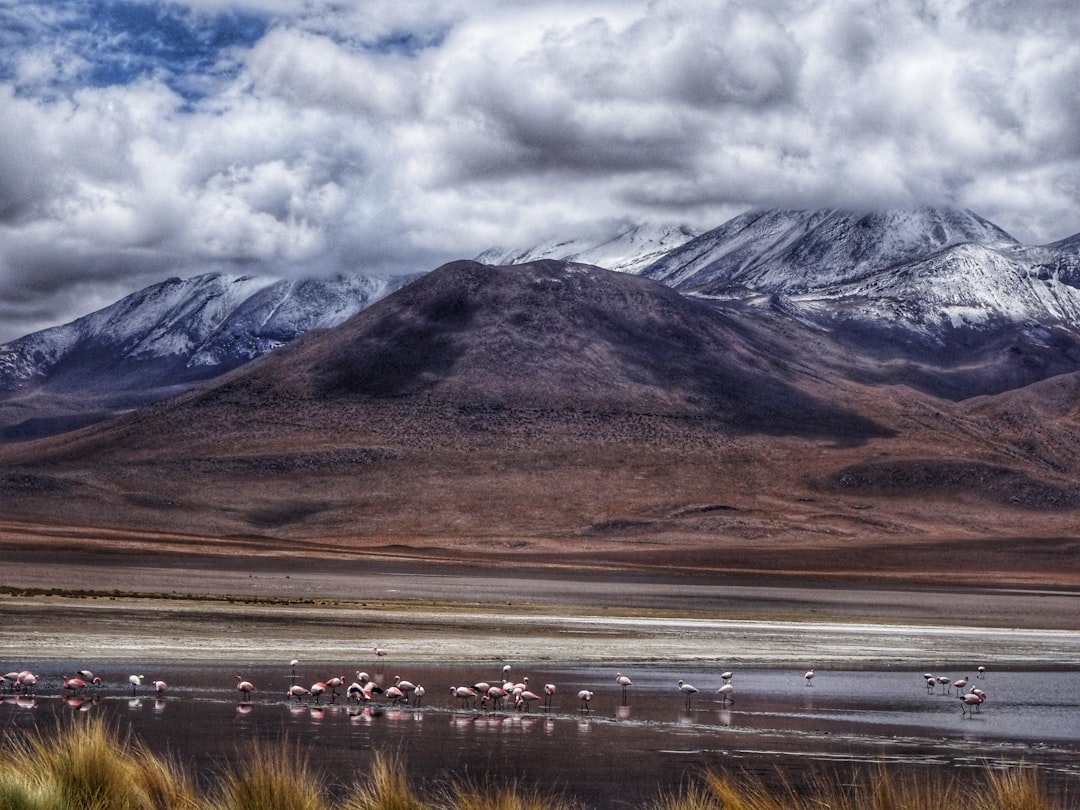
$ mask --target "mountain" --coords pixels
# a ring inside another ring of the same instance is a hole
[[[0,346],[0,418],[6,438],[27,438],[95,421],[117,411],[154,401],[195,383],[221,374],[283,345],[310,330],[331,328],[409,281],[414,277],[341,276],[330,279],[280,280],[213,273],[186,279],[173,278],[132,294],[103,309],[64,325],[40,331]]]
[[[1018,547],[1066,554],[1051,538],[1068,536],[1080,503],[1080,435],[1074,403],[1080,372],[1043,381],[1041,394],[1010,393],[956,404],[903,386],[858,383],[830,371],[832,338],[795,320],[763,321],[742,305],[687,297],[651,279],[548,259],[510,268],[455,261],[376,302],[336,328],[310,331],[280,349],[166,400],[80,431],[0,448],[0,491],[5,497],[4,521],[54,544],[112,535],[138,547],[221,550],[249,554],[442,556],[477,565],[511,557],[559,565],[623,564],[747,571],[908,572],[914,554],[922,567],[954,578],[999,573],[1003,553],[1014,566]]]
[[[698,233],[687,225],[672,225],[640,224],[621,230],[610,238],[599,243],[587,239],[555,240],[525,249],[491,248],[475,258],[477,262],[493,265],[523,264],[544,259],[556,259],[598,266],[617,271],[635,274],[694,237]]]
[[[1069,240],[1043,247],[1025,246],[973,212],[944,208],[859,214],[834,210],[753,212],[737,218],[690,241],[642,270],[642,274],[692,296],[745,304],[767,319],[781,315],[828,332],[852,358],[845,371],[855,379],[914,385],[932,394],[957,399],[1004,391],[1080,368],[1080,255]]]

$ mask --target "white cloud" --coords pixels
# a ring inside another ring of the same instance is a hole
[[[516,243],[634,220],[682,220],[708,228],[749,207],[953,203],[969,206],[1026,241],[1049,241],[1079,232],[1080,22],[1071,3],[943,0],[783,0],[765,5],[745,0],[534,2],[303,3],[280,0],[188,0],[167,22],[191,28],[191,53],[175,50],[163,32],[126,62],[105,51],[78,24],[87,7],[62,0],[29,4],[0,36],[0,294],[9,302],[6,339],[52,312],[57,321],[74,316],[69,289],[90,279],[131,288],[163,273],[185,274],[237,262],[279,273],[329,272],[360,267],[416,270],[476,252],[492,243]],[[137,43],[114,14],[108,33],[119,43]],[[215,51],[215,25],[228,26],[228,42]]]

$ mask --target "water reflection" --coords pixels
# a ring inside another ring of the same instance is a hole
[[[626,702],[610,671],[585,668],[541,673],[561,688],[549,696],[551,707],[532,710],[478,708],[456,696],[452,683],[476,683],[476,673],[463,666],[412,666],[410,674],[428,683],[447,685],[431,689],[423,705],[388,705],[379,692],[363,703],[342,695],[337,701],[294,700],[285,696],[293,675],[286,667],[250,667],[246,674],[261,690],[237,697],[235,671],[194,665],[169,674],[169,698],[132,697],[124,675],[113,676],[92,696],[64,696],[57,677],[40,681],[37,695],[4,695],[0,707],[0,728],[19,717],[22,727],[59,712],[100,712],[127,725],[153,748],[208,763],[234,755],[253,739],[289,739],[318,746],[321,764],[355,771],[357,751],[406,751],[411,769],[434,773],[482,773],[507,767],[540,780],[557,772],[560,784],[584,792],[597,791],[600,772],[620,772],[619,785],[605,787],[624,801],[640,804],[638,790],[652,797],[660,786],[677,787],[681,777],[697,768],[732,761],[770,771],[785,760],[936,762],[958,766],[969,760],[1035,763],[1080,787],[1080,674],[1073,672],[1011,673],[1007,682],[1024,688],[1005,691],[1006,678],[985,676],[977,681],[990,696],[979,712],[962,715],[957,695],[928,690],[922,672],[845,672],[820,670],[812,688],[805,687],[800,671],[739,670],[738,705],[723,701],[721,675],[714,671],[672,671],[659,667],[634,673],[633,691]],[[684,696],[674,686],[680,678],[691,679],[701,687],[688,708]],[[577,697],[580,690],[592,693],[588,712]],[[392,673],[381,676],[384,683],[393,683]],[[716,731],[723,728],[723,752]],[[605,798],[592,806],[612,806]]]

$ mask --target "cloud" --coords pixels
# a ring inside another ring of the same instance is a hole
[[[6,302],[0,340],[78,315],[90,288],[126,291],[163,276],[226,268],[281,274],[422,270],[498,243],[521,244],[560,234],[597,233],[616,222],[664,219],[709,228],[750,207],[878,206],[941,203],[969,206],[1027,242],[1051,241],[1079,232],[1080,21],[1068,2],[1027,3],[1004,0],[783,0],[765,5],[745,0],[390,2],[362,3],[205,0],[158,4],[143,0],[34,0],[0,6],[0,299]]]

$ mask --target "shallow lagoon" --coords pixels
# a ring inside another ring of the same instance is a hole
[[[823,763],[845,774],[855,767],[892,763],[913,768],[968,770],[1001,763],[1037,765],[1053,785],[1080,794],[1080,671],[1006,670],[940,672],[952,680],[966,675],[989,696],[979,712],[964,714],[953,689],[927,692],[922,670],[876,669],[819,669],[808,687],[801,669],[752,667],[734,669],[735,703],[724,706],[716,691],[722,682],[715,667],[678,666],[580,667],[513,661],[512,681],[527,675],[535,692],[547,681],[558,685],[550,710],[535,702],[531,711],[464,709],[450,694],[450,687],[500,678],[499,665],[377,661],[365,667],[374,679],[388,687],[396,674],[425,686],[422,705],[396,708],[379,699],[364,707],[344,699],[295,702],[285,698],[288,685],[356,674],[338,665],[301,661],[295,679],[288,664],[246,666],[144,661],[94,667],[105,683],[82,700],[61,695],[61,676],[85,665],[73,662],[24,662],[44,677],[33,698],[6,696],[0,707],[0,730],[50,729],[57,719],[92,711],[131,729],[157,751],[169,751],[208,779],[255,741],[287,741],[298,746],[332,783],[346,785],[362,776],[375,751],[400,755],[418,783],[436,783],[448,778],[505,779],[549,789],[561,789],[595,807],[641,806],[663,789],[675,789],[702,767],[749,769],[766,775],[780,772],[797,781],[800,774]],[[126,677],[132,672],[168,681],[169,689],[160,701],[146,685],[133,696]],[[248,702],[234,688],[238,670],[259,689]],[[699,687],[689,706],[676,687],[680,678]],[[633,677],[625,699],[614,679],[618,670]],[[581,688],[596,692],[587,712],[575,696]]]

